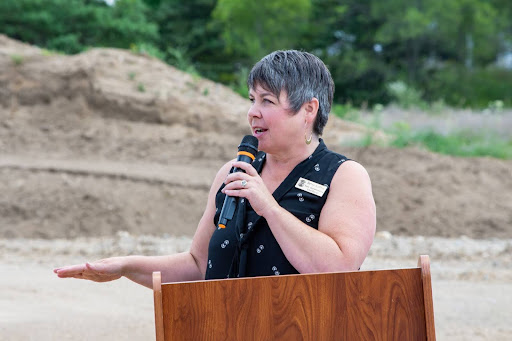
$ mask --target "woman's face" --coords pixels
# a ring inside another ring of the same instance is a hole
[[[258,85],[254,89],[250,89],[249,94],[249,98],[252,104],[248,112],[248,121],[251,127],[252,133],[259,141],[259,149],[268,153],[282,153],[291,148],[304,138],[305,124],[304,114],[302,109],[297,113],[293,113],[290,108],[286,91],[281,91],[279,98],[269,91]]]

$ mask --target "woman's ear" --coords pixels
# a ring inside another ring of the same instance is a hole
[[[313,123],[315,119],[318,112],[319,106],[319,102],[317,98],[313,97],[310,101],[304,103],[304,107],[306,114],[306,121],[311,123],[312,121]]]

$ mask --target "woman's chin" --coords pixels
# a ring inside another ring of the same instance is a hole
[[[259,140],[258,150],[261,151],[266,152],[267,154],[268,150],[268,146],[266,142],[265,144],[265,142],[260,140],[261,139],[257,139]]]
[[[266,141],[264,134],[260,133],[254,133],[253,131],[253,136],[257,138],[258,142],[258,149],[261,150],[262,146],[265,145],[265,139]]]

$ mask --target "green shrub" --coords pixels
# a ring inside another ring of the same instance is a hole
[[[79,34],[69,33],[70,34],[65,34],[58,36],[49,38],[46,44],[47,48],[52,50],[61,51],[68,53],[74,54],[83,51],[85,47],[84,47],[80,41]]]
[[[168,47],[166,52],[166,56],[165,60],[170,64],[183,71],[195,76],[199,76],[199,74],[187,52],[186,48],[176,47]]]
[[[335,115],[343,119],[352,121],[356,121],[360,118],[360,114],[358,110],[353,107],[350,103],[346,104],[341,104],[333,103],[333,105],[331,109],[331,112]]]
[[[422,99],[422,92],[421,92],[401,81],[396,81],[387,84],[387,91],[395,101],[397,105],[405,109],[413,108],[413,107],[426,109],[428,107],[427,103]]]
[[[151,56],[161,60],[165,60],[165,54],[156,47],[155,45],[148,43],[140,42],[142,43],[134,44],[132,43],[130,46],[130,50],[133,52],[138,54]]]

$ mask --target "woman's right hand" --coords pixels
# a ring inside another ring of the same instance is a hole
[[[72,278],[85,279],[97,282],[105,282],[118,279],[123,276],[122,269],[123,271],[123,261],[124,257],[113,257],[99,260],[91,263],[78,264],[54,269],[54,274],[55,272],[59,278]]]

